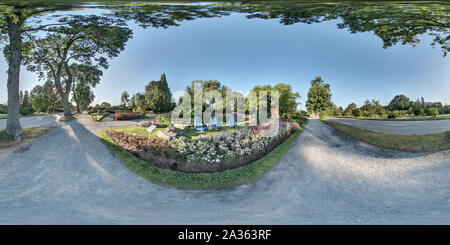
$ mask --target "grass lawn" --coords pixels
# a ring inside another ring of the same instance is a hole
[[[321,121],[347,135],[360,140],[364,142],[385,148],[403,151],[415,152],[430,151],[436,151],[450,149],[450,131],[440,133],[424,135],[405,135],[374,132],[369,130],[362,129],[344,124],[331,121]]]
[[[290,148],[295,142],[301,132],[300,128],[282,143],[265,156],[247,165],[237,168],[215,173],[187,173],[166,169],[161,169],[138,158],[114,143],[104,130],[100,132],[99,136],[107,147],[120,158],[127,167],[133,172],[141,176],[154,183],[182,189],[217,189],[229,187],[255,180],[272,168],[279,160]],[[139,129],[135,132],[141,132]]]
[[[25,136],[25,140],[33,138],[48,132],[54,127],[34,127],[32,128],[27,128],[23,129]],[[0,148],[4,148],[18,143],[20,142],[15,141],[14,137],[10,136],[6,134],[6,130],[1,130],[0,133]]]
[[[191,138],[196,138],[202,135],[210,136],[211,135],[221,133],[228,133],[244,128],[243,126],[238,126],[240,127],[234,128],[223,127],[222,130],[214,130],[204,131],[202,134],[201,131],[195,131],[193,127],[188,127],[184,132],[184,136]],[[148,132],[146,131],[146,127],[136,127],[132,126],[130,127],[117,128],[113,130],[115,130],[121,132],[139,135],[144,136],[148,136]],[[154,129],[150,135],[152,137],[157,137],[157,131],[161,130],[165,128],[165,126],[163,127],[159,127]]]
[[[125,133],[134,134],[144,136],[148,136],[148,132],[146,127],[141,127],[129,126],[131,127],[115,128],[114,130]],[[150,135],[152,137],[157,137],[157,133],[160,129],[161,130],[165,128],[160,128],[158,127],[153,130]]]
[[[36,112],[34,113],[33,113],[29,115],[20,115],[21,118],[28,117],[38,116],[45,115],[49,115],[49,113],[40,112]],[[8,115],[9,114],[1,114],[0,112],[0,119],[6,119]]]
[[[437,115],[436,117],[430,116],[410,116],[394,118],[387,118],[383,117],[378,118],[362,117],[361,117],[341,116],[336,118],[351,118],[355,119],[372,120],[379,120],[398,121],[410,121],[431,120],[435,120],[450,119],[450,114],[443,114],[441,115]]]

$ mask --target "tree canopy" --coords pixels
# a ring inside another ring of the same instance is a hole
[[[322,112],[328,110],[328,108],[332,106],[331,97],[332,96],[330,86],[329,84],[324,82],[320,76],[319,76],[312,80],[311,83],[311,87],[309,90],[307,97],[306,107],[308,111],[317,113]]]

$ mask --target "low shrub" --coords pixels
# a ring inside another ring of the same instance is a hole
[[[360,117],[362,114],[362,110],[359,108],[354,109],[352,111],[352,115],[355,117]]]
[[[439,113],[439,109],[437,108],[431,107],[433,108],[428,108],[427,110],[427,114],[428,116],[432,116],[436,117]]]
[[[171,124],[171,114],[167,113],[168,114],[161,114],[156,117],[156,122],[160,124],[167,125]]]
[[[117,111],[113,108],[108,108],[103,111],[110,113],[114,113]]]
[[[399,117],[399,115],[398,111],[392,111],[388,113],[387,118],[391,119],[395,119],[395,118]]]
[[[114,120],[128,120],[141,119],[145,117],[145,113],[127,112],[116,112],[114,115]]]
[[[327,112],[320,112],[319,116],[320,120],[327,120],[328,114]]]

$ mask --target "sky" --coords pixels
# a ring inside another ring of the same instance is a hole
[[[369,32],[353,34],[335,27],[339,20],[307,25],[300,23],[287,26],[281,24],[276,20],[247,19],[244,14],[236,13],[225,17],[181,22],[180,26],[166,29],[142,28],[132,24],[133,39],[128,42],[124,51],[117,57],[111,60],[109,69],[105,71],[100,84],[93,89],[96,98],[93,104],[98,104],[104,101],[114,104],[119,104],[122,91],[126,91],[130,94],[144,91],[145,85],[152,80],[158,80],[164,72],[172,93],[183,89],[195,79],[216,80],[236,91],[247,92],[257,85],[288,83],[301,95],[299,108],[304,109],[311,80],[318,76],[331,85],[332,99],[336,105],[345,107],[353,101],[360,107],[366,99],[377,99],[385,106],[396,94],[404,94],[413,100],[422,97],[427,101],[439,101],[450,105],[450,57],[443,58],[440,48],[432,49],[429,44],[432,38],[428,36],[420,36],[421,43],[415,47],[399,44],[384,50],[381,39]],[[30,90],[37,84],[43,84],[34,73],[29,72],[23,67],[21,72],[20,85],[21,90]],[[7,65],[4,59],[0,59],[0,103],[7,103]]]

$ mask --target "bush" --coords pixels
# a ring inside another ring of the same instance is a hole
[[[321,119],[319,120],[327,120],[328,114],[329,113],[322,111],[324,112],[320,112],[319,118]]]
[[[362,113],[361,109],[359,108],[357,108],[352,111],[353,116],[358,117],[360,117]]]
[[[161,114],[156,117],[156,122],[159,124],[170,125],[171,123],[171,114]]]
[[[431,107],[433,108],[429,108],[427,111],[427,114],[428,116],[432,116],[436,117],[439,113],[439,112],[438,108]]]
[[[145,117],[145,113],[126,112],[116,112],[114,115],[114,120],[128,120],[141,119]]]
[[[389,112],[387,117],[390,119],[394,119],[398,117],[399,115],[398,111],[393,111]]]
[[[7,114],[8,113],[8,109],[7,105],[1,104],[0,105],[0,114]]]

